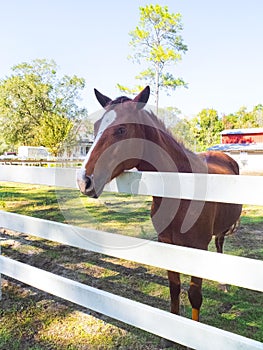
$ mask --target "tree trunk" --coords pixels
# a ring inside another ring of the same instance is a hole
[[[156,115],[158,115],[159,101],[159,85],[160,73],[159,64],[156,65],[155,82],[155,106],[156,112],[155,110]]]

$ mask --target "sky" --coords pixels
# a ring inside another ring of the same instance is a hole
[[[131,62],[126,57],[133,52],[129,46],[130,37],[128,33],[135,28],[139,20],[139,7],[150,3],[154,4],[167,5],[170,12],[181,13],[184,27],[182,36],[189,49],[180,62],[169,70],[173,75],[183,78],[188,84],[188,88],[179,88],[168,96],[162,93],[160,97],[160,107],[171,106],[179,108],[184,116],[194,116],[205,108],[214,108],[221,114],[235,113],[242,105],[251,110],[256,104],[263,103],[263,19],[263,0],[164,0],[155,1],[135,0],[16,0],[0,0],[0,80],[11,75],[10,68],[17,64],[39,58],[54,59],[60,69],[60,74],[76,75],[85,79],[86,87],[82,95],[83,99],[81,103],[92,113],[100,108],[92,90],[96,88],[105,95],[114,98],[121,94],[116,87],[117,83],[131,87],[137,83],[134,77],[140,72],[142,67]]]

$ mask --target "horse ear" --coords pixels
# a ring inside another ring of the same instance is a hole
[[[98,101],[101,105],[103,108],[112,101],[110,98],[100,93],[98,90],[94,89],[94,92]]]
[[[150,88],[151,87],[147,86],[132,100],[137,103],[137,105],[136,107],[138,110],[143,108],[148,101],[150,94]]]

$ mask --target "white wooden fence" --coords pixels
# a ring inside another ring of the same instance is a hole
[[[197,276],[263,292],[263,265],[262,261],[204,251],[159,243],[136,238],[73,226],[1,211],[0,216],[0,226],[9,229],[25,233],[72,246],[97,252],[108,255],[183,273]],[[0,273],[62,298],[104,314],[162,337],[166,338],[195,349],[211,349],[211,343],[213,349],[263,349],[263,343],[259,342],[169,313],[68,279],[0,255]],[[179,198],[215,201],[234,203],[243,203],[263,205],[263,177],[244,176],[188,174],[150,173],[128,172],[107,186],[107,190],[112,191],[166,196]],[[0,181],[9,181],[56,186],[71,188],[76,188],[74,169],[4,166],[0,166]],[[205,181],[205,198],[201,198],[194,188]],[[174,186],[175,182],[181,186]]]

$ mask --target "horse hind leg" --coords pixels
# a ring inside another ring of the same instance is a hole
[[[216,235],[215,239],[215,243],[216,247],[218,253],[223,253],[223,248],[225,237],[233,234],[237,231],[238,228],[240,223],[240,219],[238,219],[230,228],[223,232],[217,235]]]
[[[223,253],[223,247],[226,234],[228,234],[229,230],[228,230],[223,233],[215,237],[215,242],[217,253]],[[226,284],[223,282],[219,282],[219,289],[225,292],[228,292],[227,288],[227,284]]]
[[[195,321],[199,321],[200,314],[200,310],[202,303],[203,298],[202,297],[202,280],[203,279],[192,276],[191,278],[190,287],[188,291],[188,297],[192,307],[192,319]]]

